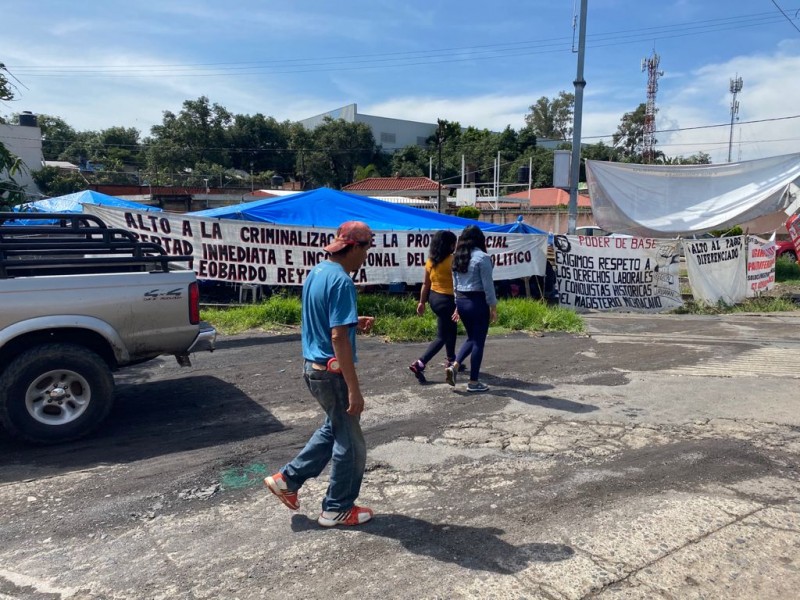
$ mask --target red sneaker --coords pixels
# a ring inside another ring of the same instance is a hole
[[[285,480],[281,473],[277,473],[264,479],[265,486],[285,505],[292,510],[297,510],[300,505],[297,492],[289,491]]]
[[[331,527],[339,525],[346,525],[350,526],[359,525],[367,522],[373,518],[373,512],[370,508],[354,506],[350,509],[343,512],[323,511],[318,519],[319,526],[327,527]]]

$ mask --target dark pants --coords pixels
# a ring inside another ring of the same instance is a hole
[[[464,325],[467,335],[467,339],[462,345],[457,355],[456,359],[459,364],[463,364],[464,360],[470,356],[470,380],[475,381],[479,380],[480,370],[486,338],[488,333],[490,315],[484,292],[457,292],[456,303],[461,321]]]
[[[425,352],[420,359],[425,365],[440,351],[442,347],[446,348],[447,360],[452,361],[455,356],[455,348],[457,333],[457,323],[451,319],[455,311],[455,300],[453,296],[438,293],[431,290],[428,299],[431,309],[437,317],[437,336],[430,344]]]

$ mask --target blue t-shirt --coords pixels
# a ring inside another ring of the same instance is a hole
[[[301,335],[303,358],[317,363],[324,364],[335,355],[331,339],[331,329],[336,326],[349,325],[349,336],[355,362],[357,362],[356,349],[356,326],[358,321],[356,291],[354,283],[350,277],[338,263],[323,260],[311,270],[304,283],[302,294],[302,314]]]

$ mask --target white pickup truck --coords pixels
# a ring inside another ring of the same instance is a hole
[[[54,443],[78,438],[98,427],[111,410],[114,385],[112,371],[166,354],[174,354],[181,365],[189,365],[189,353],[214,350],[216,331],[199,318],[199,290],[193,270],[174,268],[175,262],[187,262],[191,257],[170,256],[157,244],[139,242],[127,231],[107,228],[101,220],[88,215],[24,215],[26,226],[14,224],[20,213],[0,213],[0,423],[11,436],[38,443]],[[56,225],[36,225],[43,219],[56,220]]]

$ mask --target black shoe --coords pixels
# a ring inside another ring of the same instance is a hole
[[[425,366],[420,362],[422,361],[417,360],[409,366],[409,370],[413,373],[417,379],[419,383],[426,383],[426,379],[424,375],[424,370]]]

